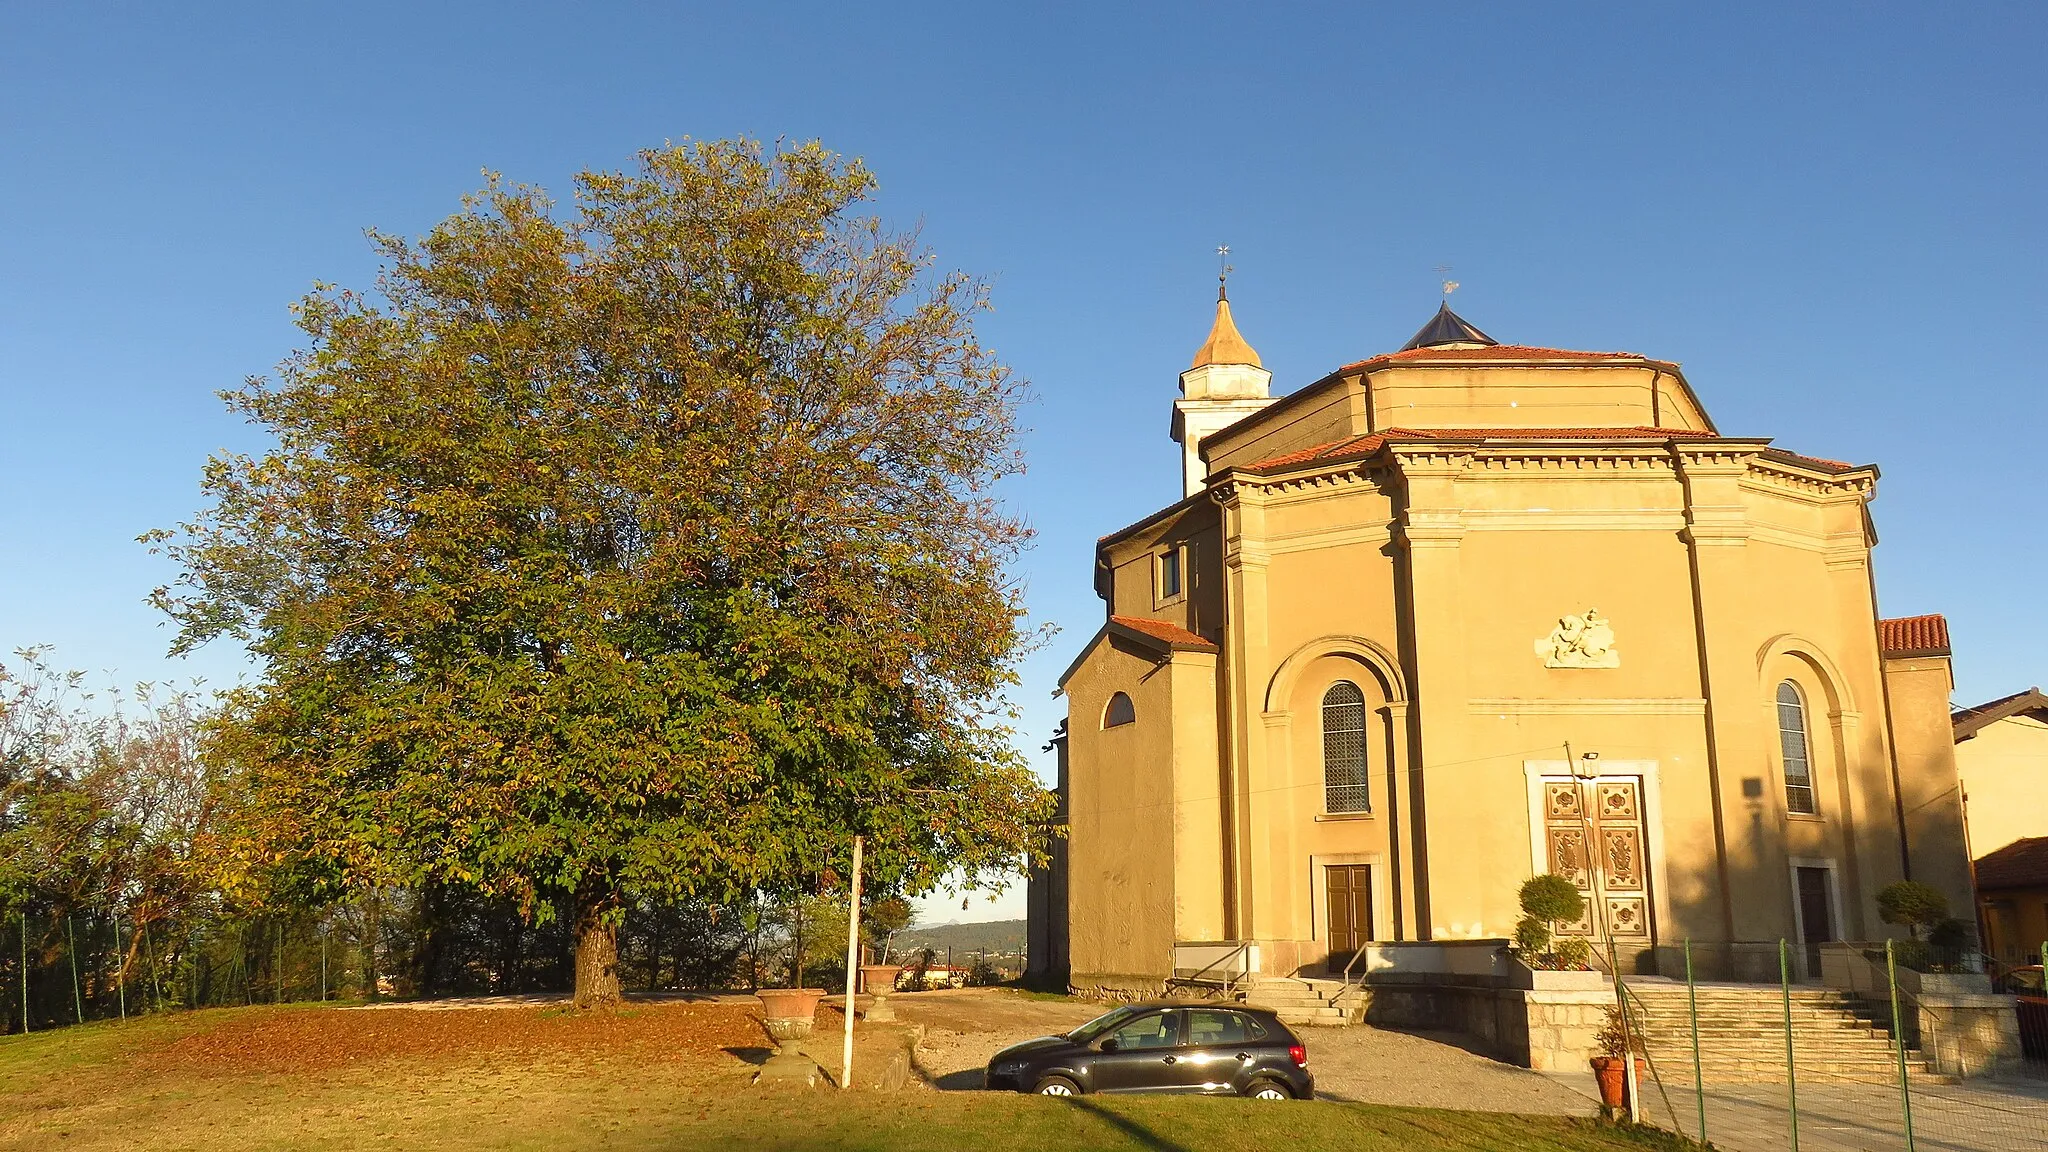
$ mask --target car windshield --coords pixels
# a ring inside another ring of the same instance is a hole
[[[1127,1005],[1113,1010],[1087,1023],[1067,1034],[1065,1038],[1072,1042],[1085,1045],[1106,1034],[1130,1019],[1140,1011],[1138,1007]]]

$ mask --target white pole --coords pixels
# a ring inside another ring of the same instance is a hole
[[[840,1088],[851,1088],[852,1074],[854,1019],[855,1011],[854,1002],[858,970],[858,938],[861,888],[862,836],[854,837],[847,952],[846,995]]]

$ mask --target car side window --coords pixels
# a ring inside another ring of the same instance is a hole
[[[1248,1043],[1260,1036],[1252,1021],[1237,1013],[1228,1011],[1195,1009],[1189,1012],[1189,1043],[1194,1046],[1209,1046]]]
[[[1112,1036],[1119,1051],[1126,1051],[1154,1049],[1176,1046],[1179,1042],[1177,1022],[1173,1012],[1159,1012],[1143,1016],[1117,1030]]]

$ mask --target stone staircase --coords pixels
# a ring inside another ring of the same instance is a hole
[[[1898,1072],[1887,1010],[1830,989],[1796,988],[1790,992],[1794,1066],[1800,1083],[1897,1083]],[[1705,984],[1697,986],[1701,1077],[1708,1083],[1782,1083],[1785,1079],[1785,1008],[1780,988],[1771,985]],[[1626,981],[1650,1057],[1664,1084],[1692,1084],[1694,1065],[1686,985],[1671,980],[1632,978]],[[1906,1049],[1909,1080],[1937,1081],[1916,1049]]]
[[[1243,989],[1243,1000],[1248,1006],[1270,1008],[1287,1024],[1317,1026],[1342,1026],[1353,1022],[1340,997],[1344,987],[1341,981],[1285,977],[1255,976]]]

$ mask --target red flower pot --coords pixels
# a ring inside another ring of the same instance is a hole
[[[1627,1084],[1626,1067],[1622,1058],[1606,1055],[1593,1057],[1590,1061],[1598,1082],[1603,1104],[1610,1109],[1619,1109],[1627,1105]],[[1636,1079],[1639,1084],[1645,1081],[1650,1074],[1646,1061],[1639,1057],[1635,1060],[1636,1068]]]
[[[814,1017],[818,1005],[827,993],[822,989],[757,989],[756,995],[762,1003],[764,1019],[808,1020]]]
[[[869,994],[886,996],[895,990],[896,981],[902,970],[901,966],[891,965],[861,965],[859,969],[860,977],[860,990]]]

